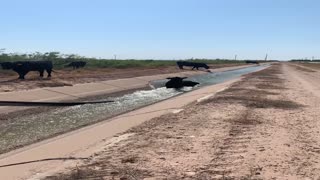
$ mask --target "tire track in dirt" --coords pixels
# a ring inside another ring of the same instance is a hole
[[[229,136],[224,139],[222,144],[220,147],[220,151],[217,153],[215,158],[211,160],[213,162],[209,166],[208,171],[212,174],[211,178],[215,178],[230,179],[235,178],[232,172],[238,171],[242,166],[245,160],[246,153],[248,153],[248,148],[251,141],[254,137],[254,133],[253,132],[256,125],[255,121],[250,119],[250,113],[248,110],[244,112],[245,113],[239,117],[241,118],[235,120],[235,121],[231,122],[231,127],[229,131]]]

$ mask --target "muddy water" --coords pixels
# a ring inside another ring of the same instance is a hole
[[[163,87],[166,81],[167,80],[162,80],[158,81],[155,81],[151,83],[156,89],[139,91],[112,99],[116,102],[101,104],[91,104],[75,106],[57,109],[50,111],[32,115],[25,116],[22,118],[13,119],[7,122],[0,124],[0,153],[28,144],[35,142],[48,137],[75,129],[122,113],[173,97],[188,91],[192,90],[192,88],[186,88],[179,90],[171,89],[167,89]],[[188,78],[190,80],[196,81],[200,83],[199,87],[209,85],[220,83],[240,76],[252,72],[262,69],[265,66],[255,66],[231,71],[216,73],[209,73]]]

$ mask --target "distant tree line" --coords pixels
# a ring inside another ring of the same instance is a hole
[[[294,62],[320,62],[320,59],[312,59],[314,60],[308,59],[293,59],[289,61]]]
[[[58,60],[72,61],[77,60],[88,60],[92,59],[95,60],[95,58],[89,58],[75,54],[62,54],[59,52],[48,52],[44,53],[38,52],[32,53],[26,54],[28,53],[5,53],[4,51],[0,51],[0,62],[7,61],[23,61],[27,60],[32,61],[32,60],[36,61],[41,60],[49,60],[53,61]]]
[[[31,53],[8,53],[4,52],[4,49],[0,49],[0,62],[4,62],[21,61],[39,61],[43,60],[43,61],[47,60],[52,61],[55,67],[62,67],[66,64],[75,61],[82,61],[99,60],[95,58],[90,58],[83,56],[82,56],[75,54],[63,54],[59,52],[47,52],[43,53],[39,52]]]

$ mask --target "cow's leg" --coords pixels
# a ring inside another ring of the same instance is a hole
[[[19,75],[19,79],[25,79],[24,76],[25,78],[25,73],[18,73]]]
[[[39,72],[40,74],[41,79],[42,78],[44,73],[44,70],[40,70]]]
[[[50,78],[51,76],[51,74],[52,70],[50,69],[47,70],[48,76],[46,77]]]
[[[197,67],[193,66],[192,70],[195,70],[193,69]]]

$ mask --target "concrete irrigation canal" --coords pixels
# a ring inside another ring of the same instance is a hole
[[[151,84],[155,89],[137,91],[133,93],[111,99],[98,99],[102,101],[107,100],[113,100],[114,102],[94,104],[89,104],[60,108],[55,108],[46,112],[32,115],[28,115],[0,123],[0,152],[5,152],[43,139],[91,124],[107,119],[114,116],[164,100],[184,93],[193,90],[192,88],[185,88],[180,90],[170,89],[163,87],[166,80],[151,81]],[[234,70],[216,73],[210,73],[194,76],[187,79],[199,82],[200,86],[194,88],[200,88],[204,86],[216,84],[239,77],[239,76],[265,68],[266,64],[259,66],[255,66]]]

